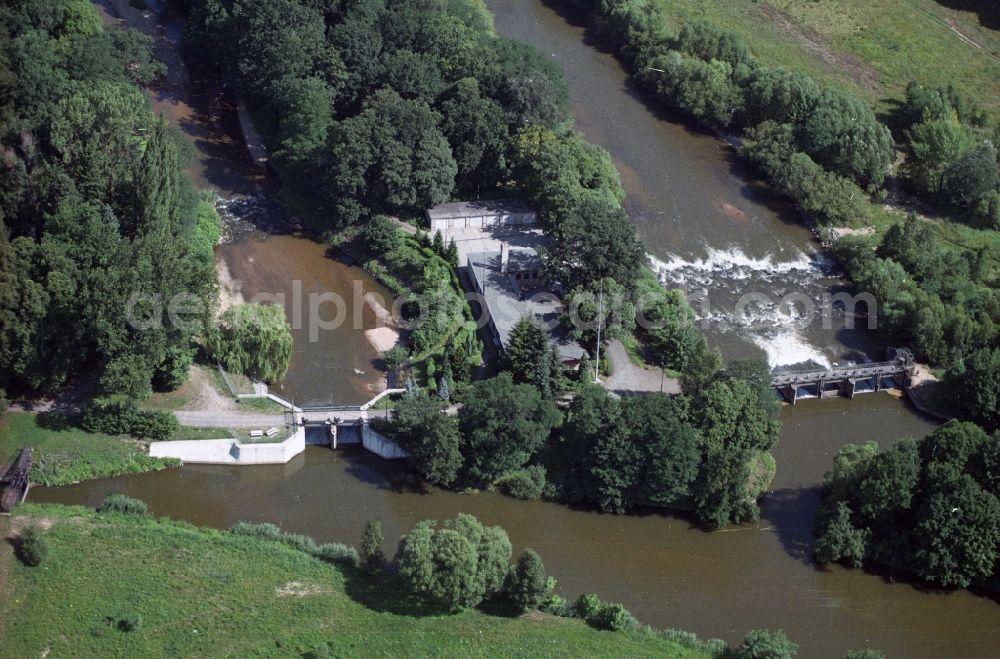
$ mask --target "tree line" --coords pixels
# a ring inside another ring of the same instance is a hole
[[[187,323],[171,323],[166,302],[183,293],[208,301],[214,298],[215,277],[212,249],[218,239],[219,221],[211,200],[197,195],[183,173],[186,157],[183,139],[152,113],[141,88],[163,72],[150,55],[150,40],[129,29],[104,30],[95,8],[84,0],[15,0],[0,7],[0,139],[4,174],[0,179],[0,316],[0,385],[24,393],[49,393],[85,369],[100,373],[100,395],[139,399],[155,388],[172,389],[185,379],[194,351],[192,337],[204,314],[179,314]],[[127,317],[130,311],[145,329],[137,329]],[[136,294],[143,296],[139,304],[129,304]]]

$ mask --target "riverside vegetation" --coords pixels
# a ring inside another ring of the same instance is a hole
[[[888,342],[912,346],[918,357],[941,367],[961,370],[966,362],[982,362],[1000,340],[1000,297],[996,285],[1000,269],[1000,228],[996,131],[985,112],[953,87],[937,87],[914,80],[883,124],[866,101],[839,87],[822,86],[804,73],[770,66],[753,55],[742,35],[692,17],[675,32],[657,0],[566,0],[593,25],[593,31],[618,53],[639,84],[656,102],[682,112],[703,126],[741,136],[740,152],[775,188],[797,202],[805,220],[828,234],[833,227],[872,227],[875,235],[847,236],[838,239],[833,251],[860,289],[874,294],[879,306],[879,329]],[[910,191],[938,209],[940,220],[904,216],[881,206],[886,175],[902,153],[898,177]],[[987,378],[981,384],[996,393],[995,384]]]
[[[435,527],[431,522],[419,524],[399,543],[399,576],[359,569],[357,552],[343,545],[318,545],[308,537],[284,533],[274,525],[239,523],[228,531],[204,529],[166,519],[154,520],[143,503],[113,494],[97,510],[51,505],[23,505],[13,519],[23,543],[48,545],[48,551],[32,551],[32,560],[14,564],[9,547],[0,559],[7,563],[2,607],[5,647],[18,656],[44,651],[93,654],[126,653],[132,656],[265,653],[286,656],[335,656],[346,653],[387,654],[404,653],[489,656],[527,652],[541,656],[634,654],[676,657],[792,657],[796,648],[782,633],[755,630],[737,649],[678,630],[657,631],[639,624],[619,605],[603,603],[593,595],[583,595],[572,605],[553,595],[539,556],[528,550],[512,565],[507,535],[499,527],[485,527],[467,515]],[[492,594],[476,609],[473,593]],[[97,543],[103,548],[99,554],[87,549]],[[435,565],[430,570],[419,567],[427,560]],[[232,616],[224,612],[237,610],[249,615]],[[524,617],[520,611],[541,608]]]

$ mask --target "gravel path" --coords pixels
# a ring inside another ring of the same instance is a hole
[[[603,384],[609,391],[621,395],[625,395],[641,392],[661,392],[672,394],[680,393],[679,380],[672,378],[664,378],[660,368],[645,368],[635,365],[629,358],[622,343],[615,339],[607,344],[607,356],[612,373]]]

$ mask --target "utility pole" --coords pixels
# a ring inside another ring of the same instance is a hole
[[[601,346],[601,330],[603,322],[603,280],[602,278],[600,287],[599,304],[598,315],[597,342],[595,368],[594,382],[599,383],[600,350]]]

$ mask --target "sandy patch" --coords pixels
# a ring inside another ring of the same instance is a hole
[[[399,332],[389,327],[380,327],[365,331],[365,336],[372,346],[380,353],[384,353],[396,345],[399,339]]]
[[[309,584],[297,581],[291,581],[282,586],[275,588],[275,595],[278,597],[303,597],[322,594],[328,591],[327,589],[316,584]]]
[[[40,518],[31,518],[22,514],[21,516],[13,517],[10,522],[10,530],[12,535],[19,537],[22,530],[26,527],[33,524],[43,531],[48,531],[53,525],[52,519],[44,517]]]

